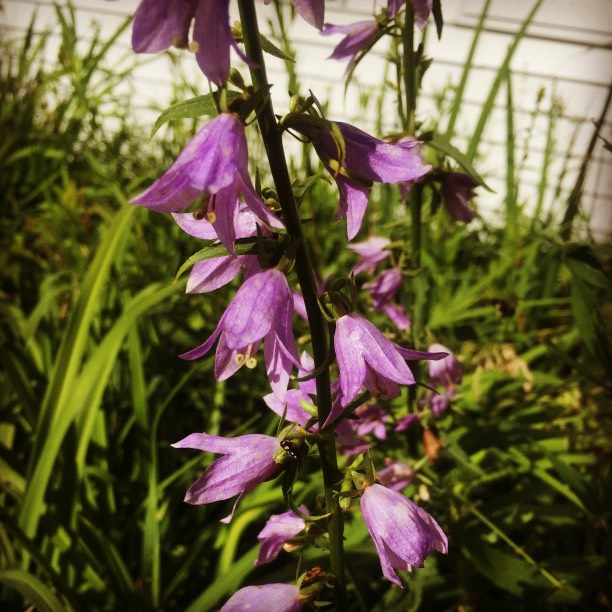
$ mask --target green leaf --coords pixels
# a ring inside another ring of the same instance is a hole
[[[60,602],[51,589],[35,576],[21,569],[5,569],[0,572],[0,583],[4,584],[18,591],[24,598],[26,603],[34,607],[42,612],[66,612],[66,605]]]
[[[197,118],[201,116],[218,116],[218,93],[210,94],[201,95],[178,103],[165,110],[156,120],[151,131],[150,138],[158,131],[160,127],[172,120],[191,118]],[[228,90],[226,94],[227,103],[229,104],[241,95],[239,92]]]
[[[292,57],[288,55],[276,46],[268,39],[260,33],[259,36],[261,45],[263,51],[273,56],[290,62],[295,63],[295,61]]]
[[[442,39],[441,38],[443,27],[443,18],[441,4],[441,0],[433,0],[432,12],[435,21],[438,39]]]
[[[483,178],[479,175],[466,155],[462,153],[447,140],[445,136],[430,133],[421,136],[425,144],[455,160],[473,179],[490,192],[495,193],[486,183]]]

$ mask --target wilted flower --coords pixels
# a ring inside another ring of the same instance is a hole
[[[237,229],[235,223],[240,204],[240,194],[244,197],[246,205],[260,219],[274,227],[283,227],[282,223],[264,204],[255,191],[248,173],[248,153],[244,126],[239,118],[231,113],[221,113],[201,129],[188,144],[168,171],[143,193],[131,200],[132,204],[140,205],[159,212],[176,212],[186,208],[204,194],[204,199],[201,215],[211,221],[217,236],[224,246],[233,254]]]
[[[469,208],[468,203],[475,195],[474,189],[479,185],[472,177],[467,174],[456,172],[445,173],[442,183],[442,193],[449,214],[453,220],[468,223],[476,217],[476,214]]]
[[[365,20],[346,25],[334,25],[326,24],[322,32],[323,35],[346,34],[345,38],[336,46],[329,59],[343,60],[348,59],[349,61],[346,70],[347,74],[356,62],[357,55],[376,39],[380,31],[378,23],[374,20]]]
[[[358,274],[364,271],[372,272],[379,263],[389,258],[391,253],[387,248],[391,243],[388,238],[376,236],[371,236],[365,241],[348,244],[347,247],[357,253],[360,257],[357,263],[354,265],[352,270],[354,274]]]
[[[292,510],[284,513],[276,515],[271,515],[264,527],[257,537],[261,544],[260,550],[255,565],[260,565],[274,561],[288,540],[292,538],[305,529],[306,524],[303,518],[299,517]],[[304,514],[308,514],[308,509],[303,505],[298,508]]]
[[[362,386],[369,390],[375,397],[396,397],[400,393],[399,384],[410,385],[416,382],[405,360],[438,359],[445,357],[447,353],[434,353],[414,351],[397,346],[389,340],[370,322],[358,315],[351,313],[337,318],[334,344],[339,370],[339,376],[343,408],[355,398]]]
[[[194,433],[171,446],[178,448],[190,448],[225,455],[212,463],[188,490],[185,497],[185,502],[196,505],[209,503],[229,499],[237,495],[239,496],[230,515],[221,521],[230,522],[237,504],[243,496],[252,490],[260,483],[273,478],[283,470],[282,465],[275,462],[274,453],[280,449],[277,438],[265,435],[253,434],[229,438],[209,435],[205,433]]]
[[[189,44],[188,38],[192,20],[195,19],[192,48],[194,48],[199,66],[207,78],[218,86],[222,86],[228,79],[230,67],[230,48],[232,47],[245,62],[249,62],[237,45],[232,34],[229,16],[229,0],[142,0],[134,16],[132,39],[132,46],[137,53],[154,53],[167,49],[171,46],[186,48]]]
[[[403,586],[393,568],[411,571],[411,566],[423,567],[425,558],[435,550],[446,554],[449,545],[446,536],[435,520],[427,512],[399,493],[378,484],[373,484],[366,487],[361,497],[360,504],[364,520],[373,540],[380,559],[383,575],[389,580],[401,587]]]
[[[300,366],[292,330],[293,300],[285,275],[277,269],[269,269],[253,275],[245,281],[222,316],[216,329],[207,341],[200,346],[179,356],[189,360],[196,359],[206,354],[220,335],[215,361],[215,378],[219,381],[226,380],[243,365],[254,367],[256,362],[253,356],[257,351],[260,341],[264,340],[264,355],[268,377],[274,393],[284,400],[292,366]]]
[[[402,274],[400,268],[392,268],[384,271],[371,281],[363,285],[370,295],[373,303],[373,310],[377,312],[383,311],[399,329],[405,330],[409,328],[411,323],[408,317],[404,306],[393,301],[402,283]]]
[[[317,153],[336,182],[339,190],[339,203],[335,218],[339,219],[347,215],[347,233],[350,240],[358,233],[366,209],[372,182],[397,183],[404,181],[416,181],[428,172],[431,167],[423,164],[421,156],[412,149],[419,151],[419,144],[416,140],[399,144],[383,142],[349,124],[338,122],[336,124],[344,140],[346,154],[340,163],[338,145],[327,129],[321,129],[313,140],[313,144]]]
[[[220,612],[243,612],[247,610],[250,612],[298,612],[302,610],[304,604],[299,600],[299,591],[296,585],[277,583],[257,586],[247,586],[237,591],[223,606]]]

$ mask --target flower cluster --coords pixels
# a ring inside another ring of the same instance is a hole
[[[292,287],[291,271],[300,256],[301,286],[308,257],[300,254],[305,242],[292,219],[299,217],[291,198],[267,198],[259,180],[251,181],[245,123],[262,102],[254,88],[245,85],[237,105],[227,103],[225,89],[230,73],[231,48],[252,68],[255,63],[240,50],[243,32],[229,22],[229,0],[142,0],[134,18],[132,43],[136,52],[153,53],[173,47],[191,48],[203,73],[218,89],[219,114],[202,126],[169,169],[130,203],[171,215],[180,228],[191,236],[213,242],[214,255],[196,262],[187,281],[187,293],[208,293],[223,288],[242,275],[243,279],[209,337],[200,345],[179,356],[186,360],[203,358],[215,345],[214,376],[218,382],[228,379],[244,366],[255,369],[260,345],[271,391],[263,400],[281,419],[278,436],[251,434],[230,438],[194,432],[172,446],[220,454],[185,493],[188,504],[206,504],[237,498],[231,512],[222,522],[230,522],[239,501],[259,484],[284,473],[283,490],[291,511],[271,516],[258,538],[262,542],[256,565],[272,562],[282,550],[305,545],[312,532],[324,533],[324,528],[312,524],[336,511],[326,507],[318,518],[309,516],[306,506],[296,509],[288,494],[301,461],[332,429],[339,447],[348,457],[368,451],[367,437],[385,442],[391,417],[383,402],[400,396],[403,387],[417,383],[408,361],[428,360],[431,384],[450,389],[457,381],[456,363],[446,348],[434,344],[427,352],[412,350],[392,341],[356,309],[356,300],[350,300],[336,288],[347,282],[354,289],[353,274],[373,273],[378,265],[391,259],[392,265],[362,285],[371,298],[371,312],[384,312],[401,332],[411,326],[400,296],[404,278],[401,265],[392,260],[389,239],[376,236],[348,246],[361,257],[347,281],[320,287],[318,295],[302,295]],[[347,123],[329,121],[321,114],[309,115],[306,103],[302,112],[289,112],[294,130],[305,134],[339,191],[335,220],[346,217],[348,239],[355,239],[361,228],[374,182],[407,186],[425,180],[432,167],[423,161],[419,140],[410,136],[397,142],[382,141]],[[376,483],[370,476],[354,476],[351,496],[359,496],[363,518],[379,555],[384,577],[401,586],[395,570],[422,567],[426,557],[435,550],[446,553],[448,540],[434,518],[398,492],[413,480],[414,472],[406,463],[387,458]],[[292,0],[298,15],[325,35],[340,33],[347,35],[331,55],[335,59],[348,59],[351,69],[360,54],[393,26],[405,1],[390,0],[381,18],[347,26],[324,25],[324,0]],[[302,575],[296,585],[272,584],[242,588],[229,599],[221,610],[300,610],[326,587],[330,575],[318,566]],[[333,346],[325,363],[319,355],[317,364],[306,350],[300,356],[293,327],[295,311],[312,322],[313,301],[317,299],[333,333]],[[449,174],[444,187],[449,202],[467,198],[467,185]],[[319,374],[331,364],[333,373],[327,396],[333,399],[322,413],[316,385],[327,379]],[[426,27],[432,1],[410,1],[418,28]],[[363,404],[362,391],[376,403]],[[396,421],[396,432],[409,426]],[[299,379],[292,386],[294,368]]]

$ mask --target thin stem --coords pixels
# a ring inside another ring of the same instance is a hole
[[[415,131],[416,91],[416,62],[414,50],[414,11],[410,3],[406,3],[405,22],[403,34],[404,72],[404,84],[406,99],[406,115],[404,128],[410,135],[414,135]]]
[[[328,355],[328,330],[318,306],[316,288],[312,266],[291,184],[282,141],[282,133],[278,126],[271,100],[268,96],[258,116],[258,121],[276,190],[280,201],[287,232],[299,245],[296,252],[295,268],[304,299],[311,335],[315,368],[322,366]],[[334,489],[340,481],[333,428],[321,428],[332,408],[329,368],[323,367],[316,379],[318,406],[318,417],[321,430],[318,444],[325,489],[326,510],[331,514],[329,524],[330,566],[335,578],[335,602],[338,609],[346,609],[346,592],[343,555],[343,519],[338,497],[334,495]],[[250,69],[253,85],[258,90],[269,87],[260,40],[254,0],[238,0],[246,54],[253,63]]]

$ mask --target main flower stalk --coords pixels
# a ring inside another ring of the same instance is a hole
[[[320,440],[318,444],[325,491],[326,508],[330,515],[329,526],[330,568],[335,577],[335,596],[337,609],[346,609],[346,590],[344,576],[343,545],[343,518],[338,498],[333,495],[334,488],[340,480],[333,428],[322,429],[332,407],[329,369],[321,366],[325,363],[329,352],[327,325],[318,306],[316,288],[312,266],[291,184],[282,141],[282,133],[278,126],[271,101],[268,96],[258,114],[258,121],[276,190],[281,204],[285,226],[290,237],[298,243],[295,262],[295,269],[304,299],[311,335],[315,368],[320,369],[316,381],[318,404],[318,417],[321,428]],[[260,40],[254,0],[238,0],[246,53],[252,63],[250,69],[253,86],[257,90],[269,88]]]

